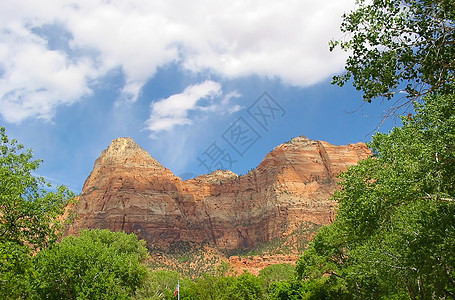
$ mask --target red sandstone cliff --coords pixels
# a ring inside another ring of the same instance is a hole
[[[321,225],[329,223],[333,216],[334,203],[329,199],[337,187],[335,176],[360,160],[370,155],[370,150],[362,143],[337,146],[321,141],[314,141],[301,136],[277,147],[267,155],[258,167],[244,176],[239,176],[229,171],[216,171],[184,182],[154,159],[130,138],[121,138],[114,140],[95,162],[94,168],[86,181],[76,209],[78,217],[67,230],[69,234],[75,233],[82,228],[106,228],[116,231],[134,232],[141,238],[145,239],[150,247],[164,247],[175,241],[187,241],[210,244],[218,248],[229,249],[248,248],[263,242],[282,237],[290,233],[306,221]]]

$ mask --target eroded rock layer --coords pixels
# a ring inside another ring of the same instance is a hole
[[[333,217],[334,203],[329,199],[337,188],[336,175],[370,155],[370,150],[362,143],[338,146],[322,141],[314,141],[301,136],[277,147],[267,155],[258,167],[245,175],[239,176],[229,171],[216,171],[184,182],[154,159],[130,138],[118,138],[102,153],[95,163],[94,168],[85,183],[76,210],[78,217],[68,229],[68,234],[73,234],[84,228],[105,228],[115,231],[135,232],[139,237],[146,240],[149,247],[165,247],[176,241],[185,241],[210,244],[218,248],[227,249],[250,248],[260,243],[285,236],[297,228],[306,221],[322,225],[329,223]]]

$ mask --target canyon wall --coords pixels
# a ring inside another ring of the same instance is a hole
[[[185,181],[176,176],[153,158],[130,138],[117,138],[96,160],[94,168],[85,183],[75,210],[77,217],[68,229],[68,234],[76,234],[81,228],[105,228],[115,231],[133,232],[146,241],[150,248],[166,247],[177,241],[184,241],[209,244],[221,249],[246,249],[276,238],[281,238],[291,233],[305,221],[321,225],[328,224],[334,217],[334,202],[329,199],[338,187],[336,175],[370,155],[370,150],[362,143],[338,146],[322,141],[314,141],[301,136],[277,147],[267,155],[257,168],[240,177],[231,171],[220,170]]]

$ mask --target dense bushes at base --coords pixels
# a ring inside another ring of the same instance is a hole
[[[279,281],[288,279],[290,275],[294,274],[294,266],[287,264],[271,266],[263,270],[259,276],[255,276],[249,273],[244,273],[237,276],[229,275],[224,274],[232,272],[228,270],[228,265],[223,265],[211,274],[205,274],[200,277],[192,279],[188,278],[180,278],[178,273],[171,271],[165,271],[161,270],[155,271],[150,271],[147,282],[137,295],[137,299],[175,299],[173,292],[178,280],[180,280],[180,299],[189,299],[230,300],[267,299],[269,296],[269,288],[275,283]]]
[[[1,299],[131,299],[145,282],[147,269],[142,263],[147,258],[147,251],[143,241],[138,241],[136,235],[119,232],[111,232],[107,230],[87,230],[81,232],[79,237],[71,236],[65,237],[62,241],[42,250],[33,257],[29,252],[28,247],[10,243],[0,243],[0,256],[2,260],[0,266]]]
[[[65,237],[62,242],[40,252],[33,259],[33,275],[31,279],[33,291],[32,298],[43,299],[129,299],[144,282],[147,269],[141,263],[148,255],[143,241],[138,241],[136,235],[119,232],[111,232],[107,230],[87,230],[81,232],[79,237],[71,236]]]

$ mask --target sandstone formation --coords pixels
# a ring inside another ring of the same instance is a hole
[[[85,183],[76,210],[78,217],[68,229],[68,234],[73,234],[83,228],[106,228],[116,231],[134,232],[141,238],[146,240],[149,247],[165,247],[176,241],[185,241],[208,244],[221,249],[249,248],[261,243],[290,234],[304,222],[310,222],[323,225],[329,223],[333,217],[334,203],[329,199],[337,188],[336,175],[370,155],[370,150],[362,143],[338,146],[322,141],[314,141],[301,136],[277,147],[267,155],[258,167],[245,175],[239,176],[232,172],[219,170],[184,182],[154,159],[130,138],[118,138],[102,153],[95,163],[94,168]]]

